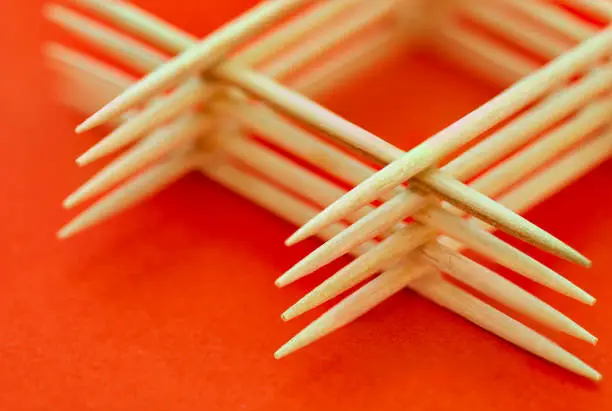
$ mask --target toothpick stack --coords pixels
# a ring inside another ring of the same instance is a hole
[[[123,1],[73,0],[74,4],[135,37],[129,37],[63,6],[51,5],[45,10],[50,19],[119,62],[145,75],[138,81],[114,66],[58,44],[46,48],[50,62],[59,75],[60,96],[67,105],[92,116],[77,128],[78,133],[109,123],[115,128],[76,161],[83,165],[124,149],[123,153],[64,201],[68,208],[105,194],[58,233],[66,238],[133,205],[195,170],[301,228],[286,243],[292,244],[313,235],[328,241],[277,279],[276,284],[282,287],[349,253],[356,258],[282,314],[287,321],[378,275],[335,305],[277,351],[278,359],[344,326],[406,287],[518,346],[587,378],[598,380],[601,374],[550,340],[445,279],[445,274],[553,329],[595,344],[595,337],[566,316],[508,280],[461,253],[464,247],[572,298],[593,305],[594,298],[557,273],[491,234],[497,228],[572,262],[588,266],[586,257],[519,215],[608,159],[612,150],[610,123],[612,74],[612,28],[601,28],[580,15],[608,23],[612,18],[612,5],[602,0],[563,0],[564,7],[544,1],[482,0],[461,1],[391,0],[281,0],[265,1],[200,41],[163,21]],[[490,81],[510,87],[491,100],[406,153],[309,99],[392,54],[423,45]],[[329,177],[355,187],[347,192]],[[464,145],[482,139],[461,154]],[[317,171],[294,162],[292,155]]]

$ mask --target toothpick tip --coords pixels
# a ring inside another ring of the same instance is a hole
[[[573,248],[559,240],[557,245],[559,246],[558,250],[561,252],[558,255],[567,260],[587,268],[590,268],[592,264],[591,260]]]
[[[75,206],[76,204],[76,202],[74,196],[71,195],[65,199],[64,200],[62,203],[63,208],[68,209],[69,209]]]
[[[598,338],[576,323],[572,323],[565,331],[566,333],[575,337],[592,345],[596,345],[598,341]]]
[[[67,225],[63,227],[56,233],[56,237],[61,240],[64,240],[72,236],[74,234],[73,233],[69,225]]]
[[[586,257],[579,253],[578,252],[575,261],[578,264],[584,267],[589,268],[592,266],[592,261]]]
[[[75,161],[75,163],[79,166],[84,166],[88,164],[87,158],[85,154],[81,155],[83,156],[78,157]]]
[[[75,132],[78,134],[80,134],[90,129],[89,124],[88,126],[87,121],[84,122],[80,124],[75,128]]]
[[[579,295],[581,301],[585,303],[590,306],[593,306],[596,302],[597,301],[596,298],[595,298],[586,292],[585,291],[581,291],[583,292]]]
[[[309,235],[306,234],[303,228],[303,227],[299,229],[294,233],[285,241],[285,245],[289,247],[294,245],[302,241],[308,237]]]
[[[111,110],[108,108],[112,105],[109,103],[108,105],[102,108],[76,127],[74,131],[78,134],[83,133],[103,124],[110,119]]]
[[[281,288],[287,285],[288,283],[284,277],[284,275],[276,279],[274,283],[276,287]]]
[[[102,149],[103,145],[100,143],[98,143],[81,155],[75,160],[76,164],[82,167],[87,165],[98,159],[100,157],[106,154],[106,151]]]
[[[602,374],[592,368],[585,372],[585,376],[590,379],[596,382],[598,382],[602,380]]]
[[[286,322],[296,317],[296,316],[291,308],[289,308],[289,309],[282,313],[281,315],[281,319]]]
[[[287,346],[289,345],[285,344],[274,353],[274,358],[278,360],[283,358],[290,354],[293,351]]]
[[[567,296],[590,306],[593,306],[596,302],[596,298],[595,298],[587,292],[569,281],[561,277],[561,282],[557,285],[561,287],[556,290]]]

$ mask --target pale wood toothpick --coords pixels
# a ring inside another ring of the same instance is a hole
[[[276,108],[308,124],[343,142],[353,149],[383,163],[390,161],[401,155],[401,151],[372,134],[336,115],[323,107],[269,79],[230,61],[226,61],[213,68],[210,74],[240,87],[249,93],[262,99]],[[502,207],[457,181],[452,182],[444,175],[432,170],[424,180],[424,184],[432,189],[434,193],[468,211],[512,234],[563,257],[584,265],[589,265],[588,260],[573,249],[521,217]],[[147,18],[134,13],[134,9],[121,7],[122,2],[114,2],[110,5],[90,0],[79,0],[79,3],[112,17],[115,22],[131,22],[126,28],[136,32],[163,45],[170,45],[173,51],[182,50],[188,44],[196,44],[187,36],[183,36],[170,28],[159,26],[157,32],[145,24],[140,24],[140,29],[134,25]],[[186,52],[184,59],[194,65],[194,72],[203,67],[196,65],[195,54],[201,55],[202,61],[208,61],[209,52],[198,46]],[[158,88],[149,88],[142,98],[149,97],[153,91],[161,92]],[[169,79],[162,71],[152,75],[148,80],[158,75],[165,79]],[[301,236],[297,235],[289,239],[289,244]],[[112,113],[118,114],[130,106],[126,105],[122,109]]]
[[[526,256],[509,247],[496,248],[488,247],[478,247],[478,242],[471,241],[471,244],[496,261],[504,262],[510,267],[536,280],[553,287],[563,293],[574,297],[588,303],[593,303],[593,298],[564,279]],[[140,150],[123,157],[119,164],[113,163],[100,173],[84,186],[68,198],[65,204],[71,206],[103,191],[145,163]],[[86,35],[107,45],[113,45],[117,43],[109,31],[101,28],[92,31],[93,24],[89,24],[76,16],[71,16],[64,12],[64,18],[57,20],[66,26],[74,30],[78,30],[81,36]],[[264,131],[266,135],[276,136],[276,142],[287,137],[287,132],[294,136],[291,141],[304,136],[295,136],[295,127],[278,128],[278,121],[272,121],[272,126],[262,130],[259,125],[269,123],[259,116],[251,118],[250,125],[260,132]],[[155,55],[144,56],[146,50],[140,48],[133,53],[124,52],[137,46],[124,44],[122,49],[124,53],[115,54],[129,63],[134,59],[142,60],[133,65],[137,68],[155,60]],[[280,278],[277,284],[286,285],[288,279],[293,281],[306,273],[297,274],[295,270]],[[421,196],[412,196],[412,211],[423,205]],[[453,232],[460,237],[477,234],[465,230],[461,231],[454,227]],[[348,181],[353,184],[359,182],[354,175],[348,177]],[[49,13],[52,18],[55,13]],[[443,222],[438,227],[444,226]],[[341,161],[341,165],[347,162]],[[148,150],[145,144],[144,149]],[[116,133],[111,133],[111,137]]]
[[[279,206],[272,206],[252,190],[244,189],[240,182],[250,181],[257,177],[247,175],[229,163],[225,164],[225,155],[248,165],[273,178],[279,176],[278,170],[283,170],[288,178],[278,182],[289,187],[304,187],[302,192],[296,193],[306,197],[312,196],[312,189],[316,191],[315,201],[325,207],[343,193],[318,177],[298,168],[277,155],[243,138],[240,134],[239,129],[231,128],[232,132],[223,135],[229,137],[226,144],[208,146],[212,155],[189,154],[190,148],[198,145],[203,135],[208,138],[206,130],[217,131],[219,125],[213,119],[222,114],[231,117],[243,126],[261,132],[272,142],[301,154],[308,160],[308,151],[315,147],[324,155],[313,162],[327,171],[335,168],[341,179],[355,184],[373,173],[371,168],[325,144],[320,144],[306,132],[290,123],[269,108],[244,104],[246,97],[242,94],[233,92],[226,96],[223,89],[219,100],[212,94],[216,88],[214,82],[210,84],[206,81],[192,79],[180,86],[168,99],[174,97],[180,102],[184,100],[174,96],[178,91],[185,90],[194,93],[194,97],[174,112],[168,112],[175,105],[169,104],[165,98],[156,99],[149,104],[149,108],[141,112],[135,111],[124,116],[126,126],[133,127],[132,131],[123,133],[133,139],[125,144],[138,140],[143,140],[135,146],[75,195],[68,205],[77,203],[103,192],[131,174],[138,168],[144,167],[157,161],[158,165],[154,166],[139,179],[133,179],[103,199],[81,217],[98,216],[90,220],[77,218],[76,229],[68,229],[63,232],[67,235],[106,215],[111,211],[115,212],[136,201],[142,196],[149,195],[174,179],[195,168],[202,168],[205,174],[289,220],[299,225],[315,215],[311,208],[305,207],[310,211],[291,214],[293,209],[304,210],[303,206],[288,206],[288,211],[282,211]],[[445,271],[450,271],[467,282],[479,283],[479,275],[487,279],[480,287],[485,290],[496,299],[512,308],[518,307],[543,323],[583,339],[593,342],[594,337],[569,319],[516,286],[498,281],[496,274],[488,271],[472,261],[453,253],[452,249],[429,246],[417,251],[417,255],[409,254],[405,263],[397,263],[393,257],[401,258],[408,250],[401,247],[389,254],[389,250],[375,258],[370,257],[373,264],[379,264],[385,257],[389,261],[388,272],[375,281],[380,290],[369,284],[353,298],[342,304],[341,308],[334,309],[333,313],[344,312],[343,320],[332,321],[325,326],[318,322],[319,331],[311,333],[306,330],[305,334],[300,334],[300,338],[308,340],[326,333],[370,309],[375,305],[405,286],[412,287],[442,305],[446,306],[491,331],[543,357],[591,378],[597,378],[598,374],[575,358],[552,343],[544,342],[537,348],[537,342],[541,337],[519,323],[513,322],[502,314],[493,314],[492,308],[437,277],[434,270],[431,275],[418,270],[404,275],[405,268],[393,268],[400,267],[423,260],[424,268],[432,264]],[[521,164],[534,164],[529,171],[534,171],[538,164],[542,164],[546,158],[547,148],[551,148],[555,155],[572,146],[569,142],[559,149],[560,140],[565,136],[576,136],[575,132],[584,136],[606,125],[604,114],[608,106],[607,100],[592,105],[588,102],[607,89],[609,83],[605,68],[585,76],[581,82],[562,92],[552,96],[538,106],[539,114],[545,113],[562,118],[564,114],[577,113],[571,122],[566,122],[553,133],[547,134],[547,139],[536,142],[521,157],[517,156],[507,161],[505,167],[511,169],[519,169]],[[409,238],[421,238],[420,245],[427,237],[435,236],[435,228],[440,228],[443,232],[454,231],[458,237],[457,230],[452,228],[454,220],[463,225],[452,213],[457,211],[445,205],[446,211],[436,206],[427,208],[428,212],[424,213],[422,207],[426,207],[428,203],[422,191],[443,190],[442,198],[453,201],[460,197],[463,202],[457,205],[469,210],[465,203],[479,206],[482,202],[489,207],[485,211],[489,213],[505,213],[496,205],[490,205],[488,199],[481,200],[470,198],[466,201],[462,198],[466,193],[466,187],[452,178],[445,180],[445,175],[436,170],[428,170],[427,173],[421,173],[415,181],[424,185],[416,190],[395,189],[393,193],[386,193],[376,196],[391,202],[395,200],[397,204],[406,207],[399,199],[411,194],[420,205],[410,211],[427,223],[423,225],[421,237],[414,237],[414,232]],[[150,19],[132,6],[127,6],[120,2],[108,5],[104,2],[85,0],[78,0],[81,4],[104,12],[118,23],[130,24],[131,30],[152,39],[175,52],[193,44],[193,40],[169,26]],[[391,31],[381,31],[378,37],[363,42],[363,47],[357,47],[341,54],[337,59],[321,65],[308,76],[298,77],[293,84],[302,89],[325,89],[323,79],[342,72],[343,63],[369,54],[374,56],[381,53],[376,47],[382,44],[396,44],[398,35]],[[293,101],[294,92],[289,92],[267,78],[260,82],[262,76],[239,66],[240,53],[230,61],[226,60],[212,70],[217,79],[228,80],[238,72],[245,75],[239,80],[233,79],[241,88],[251,94],[268,96],[267,102],[272,101],[272,106],[278,108],[279,103]],[[268,66],[269,74],[281,77],[292,72],[298,67],[317,56],[316,49],[319,45],[333,47],[342,29],[331,30],[320,40],[313,39],[312,43],[284,59],[272,60]],[[497,54],[494,58],[474,59],[476,66],[480,68],[495,66],[504,61],[511,61],[510,70],[506,72],[491,70],[490,77],[507,81],[513,75],[521,76],[535,69],[534,65],[506,54]],[[523,132],[525,142],[544,125],[538,121],[535,113],[531,117],[504,133],[514,135],[520,130],[529,129]],[[484,191],[501,191],[502,185],[495,184],[503,173],[496,168],[476,180]],[[354,17],[351,24],[346,25],[357,33],[362,28],[377,20],[376,10],[367,10],[361,12],[361,22]],[[167,108],[162,108],[161,115],[168,115],[167,120],[172,120],[171,124],[156,131],[161,122],[147,128],[151,123],[146,120],[156,106],[165,103]],[[142,59],[131,59],[132,63],[147,71],[164,62],[146,51],[139,56],[147,56]],[[84,81],[83,73],[75,75],[82,68],[95,74],[95,70],[87,70],[87,65],[73,65],[68,70],[64,64],[62,70],[75,81]],[[207,96],[213,96],[214,100],[204,116],[194,115],[193,106],[206,100]],[[468,50],[482,53],[481,40],[463,36],[463,45]],[[370,207],[358,207],[349,219],[353,221],[370,216],[375,211]],[[379,249],[380,245],[371,244],[366,241],[362,246],[348,249],[343,252],[369,253],[373,250]],[[550,242],[548,248],[567,257],[567,253],[574,253],[569,257],[586,264],[582,257],[557,244],[551,247]],[[323,24],[325,13],[332,15],[332,5],[337,5],[342,2],[329,2],[326,10],[322,5],[317,10]],[[589,146],[599,143],[599,149],[605,148],[609,151],[609,137],[604,133]],[[344,167],[335,166],[328,159],[338,155],[343,156],[343,163],[351,172],[341,171]],[[295,144],[287,144],[288,138],[275,131],[279,127],[291,136],[304,137]],[[474,246],[474,240],[483,235],[481,231],[475,231],[460,239]],[[118,93],[121,89],[129,86],[130,82],[114,79],[110,75],[105,83],[118,85],[122,83],[124,87],[116,87]],[[278,204],[298,204],[293,200],[287,200],[287,194],[280,191],[271,196],[275,198],[285,198]],[[343,231],[342,226],[337,224],[325,230],[325,236]],[[573,35],[575,40],[579,40],[575,25],[559,24],[560,20],[553,20],[555,27],[574,27]],[[316,106],[311,106],[307,102],[308,115],[327,113]],[[387,229],[392,230],[405,215],[398,212],[396,220],[388,224]],[[483,313],[490,313],[476,316],[469,310],[469,305],[481,307]],[[113,42],[102,32],[102,44],[113,49]],[[294,30],[295,40],[308,31],[305,26]],[[513,149],[507,147],[492,154],[501,158]],[[444,257],[456,256],[456,264],[443,265]],[[253,184],[266,192],[270,190],[264,181],[259,181]],[[268,41],[276,41],[280,50],[283,42],[271,32]],[[457,249],[457,244],[443,236],[440,241]],[[125,51],[116,53],[121,58],[130,59],[130,54]],[[334,9],[339,13],[351,10],[348,5]],[[476,173],[486,169],[490,163],[474,168]],[[64,97],[73,106],[79,106],[79,101]],[[584,152],[594,153],[593,151],[576,151],[575,155],[582,153],[582,160],[587,158]],[[382,7],[378,9],[378,16],[385,16],[386,10]],[[73,15],[63,21],[64,25],[70,26]],[[140,119],[140,126],[129,125],[134,119]],[[513,179],[508,179],[508,185],[521,179],[515,175]],[[206,164],[219,165],[219,161],[223,161],[224,167],[212,167]],[[99,105],[107,102],[109,98],[99,98]],[[490,322],[497,316],[501,326]],[[299,107],[305,100],[301,97],[296,100]],[[223,153],[219,159],[215,153],[219,148]],[[586,302],[593,302],[587,294],[583,294]],[[488,215],[483,220],[497,223]],[[369,291],[374,291],[374,298],[367,298]],[[290,343],[283,353],[293,350]],[[315,19],[316,13],[314,7],[310,18]],[[492,228],[481,222],[478,225],[488,229]],[[284,108],[283,112],[296,115],[290,110]],[[595,164],[602,160],[588,158]],[[77,28],[76,32],[84,32],[83,27]],[[257,50],[257,41],[250,50]],[[357,5],[358,1],[342,3]],[[482,273],[470,278],[472,272]],[[431,220],[431,215],[437,216],[438,220]],[[241,64],[248,65],[246,57]],[[93,37],[100,37],[100,33],[94,33]],[[266,58],[272,57],[275,53],[270,53]],[[252,64],[257,63],[257,59],[253,58]],[[113,151],[121,146],[117,146],[108,151]],[[575,137],[575,142],[579,141],[581,137]],[[566,176],[568,181],[575,177]],[[164,159],[170,153],[177,153]],[[581,101],[575,104],[576,97]],[[254,85],[264,88],[258,90]],[[140,45],[134,44],[139,51]],[[272,187],[272,192],[279,190]],[[354,175],[360,176],[356,181]],[[325,316],[327,322],[331,317]],[[249,55],[246,51],[241,55]],[[148,58],[149,63],[143,63]],[[223,67],[228,68],[225,73]],[[332,113],[332,120],[336,119]],[[521,235],[521,231],[514,233]],[[423,269],[428,272],[429,268]]]

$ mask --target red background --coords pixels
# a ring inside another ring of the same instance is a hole
[[[595,295],[600,301],[591,309],[528,283],[521,284],[573,317],[601,339],[596,348],[557,334],[554,338],[604,374],[601,385],[589,383],[514,347],[410,292],[400,293],[348,327],[281,361],[273,360],[272,352],[322,311],[285,324],[278,315],[331,271],[327,270],[281,291],[275,288],[272,281],[314,246],[314,241],[287,250],[282,243],[294,228],[198,175],[189,176],[146,203],[65,243],[55,239],[55,232],[75,213],[62,210],[60,201],[100,166],[77,169],[73,160],[97,139],[95,135],[76,136],[72,130],[80,118],[54,102],[51,90],[52,76],[43,65],[40,50],[44,40],[65,38],[40,16],[41,0],[2,0],[0,7],[0,125],[0,195],[0,408],[4,410],[299,410],[403,410],[407,409],[526,410],[612,409],[612,388],[605,378],[612,374],[611,283],[608,277],[612,262],[612,219],[610,215],[612,164],[608,162],[527,215],[530,219],[565,240],[593,259],[594,267],[589,271],[538,253],[533,254]],[[422,56],[396,60],[395,73],[369,73],[355,86],[327,97],[326,104],[342,115],[406,148],[488,99],[496,92],[435,59]],[[200,37],[247,8],[252,1],[180,1],[180,10],[176,2],[141,0],[137,3]],[[409,81],[418,76],[428,81]]]

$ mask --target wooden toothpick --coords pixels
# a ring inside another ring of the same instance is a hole
[[[467,314],[467,306],[463,307],[455,298],[450,298],[453,293],[458,293],[466,298],[477,300],[464,294],[456,288],[441,289],[448,292],[448,296],[442,292],[435,294],[426,288],[420,287],[418,282],[415,286],[422,294],[427,295],[463,315],[467,315],[470,320],[534,352],[591,378],[597,379],[600,375],[584,364],[546,339],[544,346],[539,339],[543,338],[527,328],[503,315],[484,304],[482,308],[484,312],[497,313],[494,324],[486,321],[487,315],[480,318]],[[245,175],[228,167],[213,167],[205,170],[210,176],[267,208],[297,224],[309,218],[316,212],[311,208],[261,181]],[[329,231],[324,234],[329,237],[343,228],[330,225]],[[528,335],[528,339],[522,339],[521,335]],[[387,283],[385,290],[392,290]],[[512,328],[506,328],[509,323]]]
[[[292,243],[309,236],[332,221],[336,221],[345,215],[376,199],[383,192],[398,185],[416,175],[443,157],[450,154],[484,131],[510,116],[541,96],[553,87],[566,80],[581,69],[604,55],[612,42],[612,29],[607,29],[552,62],[547,66],[527,77],[452,125],[403,155],[401,159],[387,166],[374,176],[352,190],[343,198],[329,207],[321,214],[298,230],[290,239]]]
[[[225,62],[210,73],[221,79],[237,85],[247,92],[260,98],[286,113],[303,121],[309,125],[317,128],[347,144],[353,149],[367,154],[383,162],[388,162],[401,156],[401,151],[370,133],[339,117],[330,111],[294,92],[282,87],[277,83],[250,70],[246,70],[238,65]],[[496,206],[465,186],[455,185],[453,190],[444,190],[446,186],[442,180],[434,178],[427,181],[429,185],[433,180],[438,184],[433,191],[467,211],[477,211],[480,217],[506,231],[556,254],[584,265],[588,265],[588,260],[571,248],[539,228],[509,211]],[[187,39],[169,29],[153,33],[147,29],[143,29],[145,35],[157,39],[162,43],[168,43],[168,39],[177,38],[173,43],[178,49],[186,43]],[[117,9],[109,11],[117,16],[122,13],[137,16],[133,10],[118,11]],[[289,239],[289,243],[302,237],[297,235]],[[145,16],[138,16],[139,21],[147,18]],[[132,31],[138,29],[131,26]]]
[[[238,46],[264,30],[272,24],[307,4],[311,0],[276,0],[274,1],[265,1],[240,17],[229,22],[223,27],[166,65],[159,71],[154,71],[142,81],[136,84],[88,119],[77,128],[77,132],[82,132],[102,124],[123,113],[137,104],[161,92],[166,88],[177,83],[191,73],[205,70],[220,61],[223,57]]]
[[[523,270],[556,289],[590,302],[593,298],[527,256],[518,255],[481,229],[492,230],[492,226],[463,222],[449,206],[429,205],[423,191],[436,192],[443,198],[479,215],[478,209],[484,201],[485,219],[519,235],[524,232],[531,242],[533,233],[543,236],[537,241],[566,257],[586,264],[584,257],[511,215],[499,216],[507,211],[476,196],[447,170],[430,169],[428,165],[413,180],[415,188],[396,188],[378,196],[389,210],[396,210],[395,220],[389,219],[383,229],[372,223],[371,228],[380,231],[387,239],[378,244],[365,234],[359,244],[344,245],[342,252],[362,256],[346,267],[347,279],[357,283],[381,268],[385,272],[322,317],[278,353],[283,355],[321,337],[356,318],[398,291],[407,286],[489,330],[551,361],[590,378],[599,379],[598,373],[553,343],[439,277],[436,270],[443,270],[506,305],[551,327],[591,342],[596,338],[569,319],[511,283],[442,244],[456,245],[444,236],[433,242],[439,228],[482,252],[506,255],[499,261],[523,266]],[[134,130],[135,139],[143,140],[85,187],[81,199],[104,191],[139,168],[152,164],[161,156],[181,159],[187,167],[179,172],[159,173],[159,185],[153,183],[154,176],[141,185],[135,179],[104,198],[62,233],[69,234],[134,202],[196,166],[211,178],[298,225],[315,216],[317,210],[299,199],[306,198],[325,207],[343,194],[341,189],[244,136],[239,127],[232,127],[230,133],[212,128],[223,143],[212,150],[222,154],[222,161],[212,166],[207,157],[198,156],[197,144],[191,144],[198,131],[206,131],[207,121],[198,123],[190,108],[204,100],[199,95],[167,119],[175,119],[167,128]],[[354,183],[373,175],[373,170],[298,128],[267,107],[250,104],[241,93],[231,93],[205,107],[207,117],[222,115],[244,126],[265,133],[262,137],[348,182]],[[576,132],[584,137],[588,134],[587,125],[595,130],[605,124],[606,103],[583,106],[608,86],[607,80],[593,81],[605,71],[597,70],[567,91],[582,101],[568,108],[574,101],[563,92],[548,99],[541,106],[550,108],[552,117],[563,110],[579,112],[574,118],[547,135],[547,139],[529,146],[524,155],[503,163],[506,169],[514,170],[527,161],[543,162],[552,158],[546,151],[562,138]],[[314,113],[325,113],[309,101],[246,67],[248,59],[239,64],[240,52],[234,60],[221,63],[210,71],[212,79],[229,81],[295,117],[312,122]],[[102,10],[113,19],[126,18],[120,23],[176,52],[194,44],[192,39],[122,3],[79,0],[84,5]],[[315,46],[332,47],[342,29],[327,31],[327,37],[316,37],[305,46],[263,66],[269,73],[284,76],[316,57]],[[563,175],[568,181],[606,156],[591,147],[610,153],[609,134],[604,133],[571,154],[589,163],[571,167]],[[501,203],[514,209],[539,196],[532,195],[521,203],[515,193],[526,185],[537,191],[539,183],[558,188],[565,183],[539,172],[533,179],[504,195]],[[144,67],[151,54],[129,53],[125,47],[117,49],[107,40],[101,41],[122,59],[147,71],[163,63],[163,59]],[[380,31],[380,36],[341,57],[348,59],[374,52],[373,46],[395,42],[393,31]],[[331,112],[320,128],[349,133],[338,137],[365,135],[359,128],[351,129]],[[297,79],[303,88],[316,87],[326,70],[336,71],[343,60],[339,59],[323,66],[316,76]],[[502,172],[496,168],[484,177],[491,190],[502,190],[494,181],[514,182],[523,177],[501,178]],[[363,8],[362,20],[350,20],[345,27],[357,32],[377,15]],[[362,221],[378,211],[365,204],[347,216],[349,221]],[[351,8],[313,8],[309,18],[338,15]],[[346,230],[345,224],[335,223],[324,227],[320,234],[327,239]],[[321,287],[314,306],[332,297],[342,288]],[[190,137],[174,139],[159,134],[172,127],[182,135],[191,127]],[[513,75],[534,68],[520,60],[514,60]],[[252,167],[259,174],[251,174],[236,167],[236,161]],[[408,214],[414,214],[416,222],[406,225],[400,220]],[[283,44],[272,32],[261,40]],[[415,208],[407,211],[406,198],[413,198]],[[283,189],[270,185],[260,175],[278,183]],[[540,126],[525,124],[532,135]],[[65,70],[64,75],[72,76],[79,70]],[[500,61],[508,61],[506,55],[498,54]],[[504,156],[496,145],[494,155]],[[306,24],[293,32],[307,31]],[[163,159],[151,171],[166,163]],[[312,308],[312,301],[300,309]],[[171,110],[174,105],[168,104],[164,111]],[[198,86],[209,93],[209,86]],[[275,53],[260,53],[268,58]],[[551,88],[534,99],[543,97]],[[141,127],[151,124],[143,120]]]

